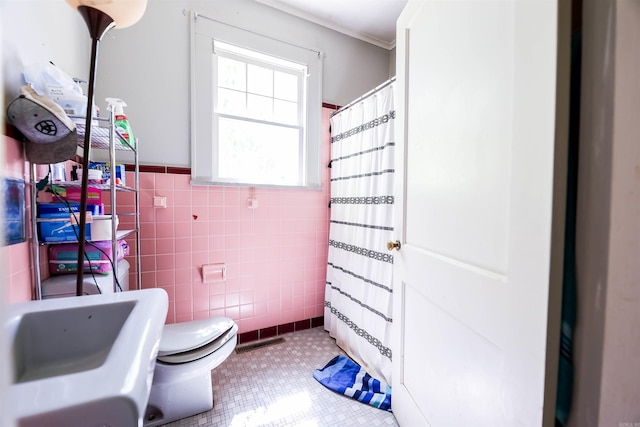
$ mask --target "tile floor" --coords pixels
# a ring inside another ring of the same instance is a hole
[[[248,426],[302,426],[306,427],[355,426],[399,426],[393,414],[359,402],[329,390],[316,381],[312,376],[315,369],[321,368],[336,355],[344,354],[322,326],[310,329],[282,335],[284,343],[259,348],[239,354],[234,352],[221,366],[213,371],[214,408],[210,411],[165,425],[174,427],[205,426],[243,427]]]

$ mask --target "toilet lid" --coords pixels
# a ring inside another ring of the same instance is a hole
[[[164,326],[159,345],[158,356],[165,356],[173,354],[187,352],[201,347],[208,343],[214,341],[235,326],[235,322],[231,319],[224,317],[212,317],[188,322],[169,324]]]

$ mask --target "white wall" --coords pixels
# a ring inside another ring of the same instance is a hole
[[[103,38],[101,45],[96,92],[96,101],[101,109],[107,109],[103,99],[108,96],[123,98],[129,106],[125,110],[135,134],[140,140],[140,160],[142,164],[188,167],[190,162],[189,125],[189,18],[183,14],[183,9],[191,9],[205,16],[272,37],[324,52],[326,56],[324,62],[323,102],[344,105],[388,79],[389,75],[389,51],[352,38],[250,0],[182,0],[151,0],[148,5],[145,15],[135,26],[120,30],[113,30]]]
[[[95,101],[102,111],[106,112],[105,96],[123,98],[130,105],[125,110],[131,122],[135,135],[141,140],[140,159],[142,164],[188,167],[190,162],[189,133],[189,18],[182,13],[184,9],[196,10],[201,14],[273,37],[325,52],[324,69],[323,102],[344,105],[383,82],[389,77],[390,52],[383,49],[249,0],[150,0],[144,18],[133,27],[111,31],[103,37],[99,51]],[[22,81],[21,73],[25,65],[38,61],[51,61],[71,76],[87,79],[89,71],[90,41],[83,19],[62,0],[2,0],[3,61],[5,100],[9,101],[16,96]]]
[[[72,76],[86,79],[89,73],[90,43],[88,32],[82,17],[62,0],[1,0],[0,10],[3,43],[2,62],[4,77],[5,102],[11,100],[17,95],[22,84],[22,73],[24,66],[41,61],[50,61]]]

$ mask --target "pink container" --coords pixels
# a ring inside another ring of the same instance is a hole
[[[55,186],[55,191],[59,196],[64,198],[70,201],[80,201],[81,192],[81,188],[71,187],[61,187]],[[87,204],[96,204],[98,205],[102,203],[102,190],[98,189],[99,188],[89,186],[87,189]]]

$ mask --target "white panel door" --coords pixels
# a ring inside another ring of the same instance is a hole
[[[397,54],[398,146],[397,182],[396,229],[402,246],[394,258],[393,411],[402,426],[539,426],[553,421],[559,326],[558,291],[561,285],[561,274],[566,148],[566,122],[568,59],[558,57],[558,46],[568,46],[568,27],[556,1],[487,0],[449,1],[410,1],[398,22]]]

